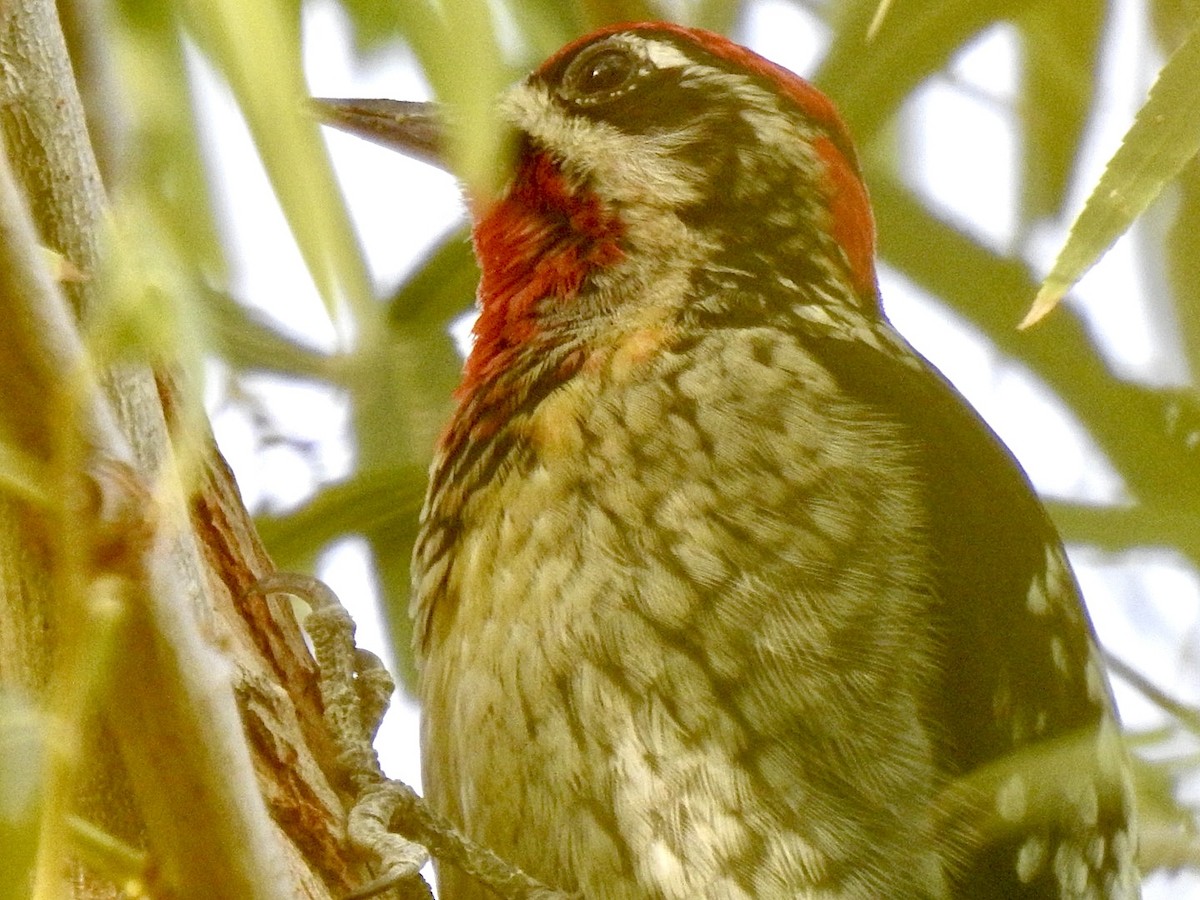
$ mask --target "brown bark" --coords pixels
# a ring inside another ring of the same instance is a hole
[[[90,278],[71,290],[72,309],[85,312],[97,302],[100,233],[105,200],[53,4],[47,0],[18,0],[0,7],[0,121],[11,178],[4,208],[0,333],[0,441],[31,474],[27,483],[9,478],[0,497],[0,692],[36,707],[67,711],[66,733],[83,741],[77,748],[56,730],[41,733],[47,752],[38,867],[43,893],[75,856],[62,821],[65,814],[79,814],[124,841],[147,848],[158,892],[179,897],[330,897],[368,878],[345,844],[344,796],[328,775],[334,768],[311,659],[290,607],[282,598],[251,599],[250,587],[272,568],[228,470],[208,435],[177,423],[186,396],[170,373],[132,364],[101,373],[105,391],[88,393],[74,379],[85,353],[61,295],[34,251],[37,242],[59,252]],[[88,508],[93,466],[129,471],[131,519],[118,519],[113,537],[96,533],[106,510]],[[58,896],[115,898],[119,891],[112,879],[72,864]],[[238,794],[240,761],[247,758],[258,786]],[[105,666],[82,671],[88,684],[80,688],[73,664],[95,657]],[[192,473],[183,472],[171,436],[181,439]],[[108,584],[115,584],[112,608],[97,601]],[[186,508],[186,522],[173,514],[173,496]],[[111,630],[111,642],[95,637],[100,627]],[[235,699],[240,717],[223,716]],[[78,689],[81,707],[69,700]]]

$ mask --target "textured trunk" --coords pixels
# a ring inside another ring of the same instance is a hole
[[[99,237],[106,202],[53,2],[30,0],[5,5],[0,15],[0,126],[6,151],[0,173],[0,414],[8,471],[0,507],[0,689],[7,740],[21,748],[0,762],[7,817],[0,825],[0,897],[80,897],[117,897],[122,879],[147,875],[156,893],[205,898],[330,897],[365,878],[345,851],[343,799],[325,773],[333,771],[308,651],[287,602],[248,600],[250,587],[272,568],[224,463],[172,375],[124,363],[90,381],[75,318],[94,309],[100,278]],[[126,845],[147,850],[148,868],[91,844],[86,868],[68,816],[78,816]],[[47,273],[38,245],[57,251],[85,276],[66,298]]]

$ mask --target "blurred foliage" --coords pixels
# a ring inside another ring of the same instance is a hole
[[[239,374],[265,370],[338,386],[350,402],[357,454],[354,473],[343,483],[324,485],[300,510],[261,519],[262,532],[282,568],[306,568],[327,544],[346,534],[364,535],[371,542],[399,657],[408,659],[408,562],[428,461],[461,367],[446,328],[468,306],[477,274],[465,233],[453,233],[390,298],[370,299],[368,281],[313,125],[302,115],[298,4],[117,0],[110,9],[114,54],[94,54],[95,31],[75,29],[72,51],[82,83],[105,75],[95,67],[114,66],[123,94],[92,92],[87,100],[109,185],[126,220],[155,231],[154,252],[198,322],[193,333],[212,335],[210,351]],[[1114,507],[1050,504],[1068,542],[1118,551],[1140,546],[1169,548],[1200,568],[1200,401],[1193,385],[1169,388],[1141,383],[1114,372],[1084,319],[1068,303],[1028,332],[1015,329],[1040,288],[1025,256],[1024,237],[1063,214],[1068,189],[1079,177],[1081,147],[1100,94],[1098,59],[1119,0],[894,0],[870,41],[866,34],[880,0],[791,0],[822,25],[829,43],[813,79],[837,101],[858,143],[875,204],[884,261],[977,328],[1054,392],[1093,437],[1125,483],[1129,502]],[[408,44],[439,95],[464,112],[455,158],[469,184],[494,185],[496,149],[490,102],[497,88],[573,37],[603,22],[670,16],[736,34],[747,8],[731,0],[508,0],[503,42],[485,0],[444,0],[439,4],[342,0],[361,52]],[[1194,158],[1200,93],[1195,3],[1151,3],[1149,33],[1167,68],[1157,105],[1140,117],[1096,195],[1108,219],[1076,227],[1063,291],[1164,188],[1171,201],[1152,208],[1167,225],[1166,240],[1141,240],[1142,271],[1161,273],[1144,286],[1164,332],[1178,333],[1189,369],[1200,369],[1200,168]],[[1022,54],[1012,113],[1020,133],[1018,237],[1003,249],[987,244],[947,218],[910,183],[903,165],[910,148],[896,122],[906,103],[932,78],[955,81],[949,67],[963,49],[996,24],[1015,30]],[[234,296],[206,190],[186,58],[190,42],[229,80],[341,339],[334,353],[321,353],[297,343]],[[1196,822],[1170,799],[1170,786],[1197,762],[1168,752],[1145,780],[1157,821]],[[1196,720],[1174,711],[1166,737],[1197,733]],[[62,0],[67,10],[87,0]]]
[[[1069,237],[1022,327],[1043,318],[1094,262],[1097,256],[1113,244],[1200,149],[1200,104],[1196,103],[1197,87],[1200,83],[1200,30],[1193,30],[1178,46],[1172,49],[1145,103],[1071,229]]]

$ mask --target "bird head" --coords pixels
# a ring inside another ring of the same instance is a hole
[[[848,132],[830,101],[802,78],[719,35],[675,25],[654,23],[609,26],[564,47],[499,99],[502,120],[515,131],[515,167],[498,197],[472,205],[475,245],[481,266],[480,312],[463,388],[485,382],[512,365],[514,355],[544,342],[586,355],[608,336],[690,315],[720,318],[774,303],[833,305],[877,316],[873,218]],[[317,101],[325,122],[429,160],[443,159],[442,115],[431,103],[352,101]]]

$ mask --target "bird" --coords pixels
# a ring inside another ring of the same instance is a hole
[[[413,558],[415,653],[421,681],[423,781],[428,802],[465,834],[546,884],[591,900],[730,898],[1108,898],[1139,897],[1131,772],[1097,642],[1061,541],[1021,466],[971,406],[887,321],[877,286],[873,213],[851,137],[831,101],[803,78],[720,35],[667,22],[608,25],[568,44],[496,100],[516,150],[499,195],[471,205],[474,247],[481,269],[472,344],[433,463]],[[320,100],[325,121],[433,161],[445,160],[445,114],[433,104],[386,100]],[[439,866],[440,896],[454,900],[494,897],[465,873]]]

